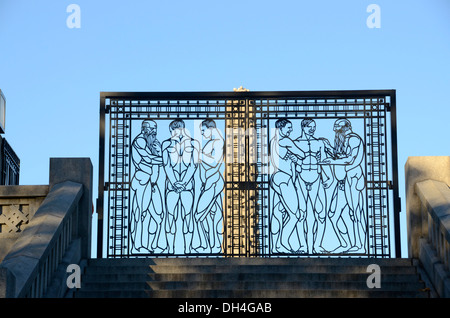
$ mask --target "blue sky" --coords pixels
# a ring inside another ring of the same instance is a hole
[[[99,95],[101,91],[229,91],[241,85],[253,91],[397,89],[397,117],[400,188],[403,204],[402,220],[404,220],[404,164],[409,156],[450,156],[449,120],[450,116],[450,102],[448,95],[450,80],[450,0],[383,1],[379,0],[313,1],[249,1],[160,1],[48,0],[40,1],[18,0],[0,0],[0,86],[7,100],[5,137],[20,157],[21,163],[20,184],[48,184],[49,157],[90,157],[93,163],[96,183],[98,162]],[[66,7],[73,3],[79,5],[81,12],[81,28],[68,29]],[[381,28],[367,28],[366,21],[369,15],[365,8],[373,3],[381,8]]]

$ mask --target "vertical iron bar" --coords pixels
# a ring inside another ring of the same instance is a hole
[[[251,255],[251,222],[250,218],[251,214],[250,210],[251,208],[251,194],[250,196],[251,191],[249,187],[250,183],[250,167],[251,163],[249,162],[250,158],[249,128],[250,117],[249,110],[249,101],[246,97],[243,104],[244,110],[244,121],[243,119],[244,127],[244,157],[245,162],[244,165],[244,181],[246,185],[247,189],[243,191],[245,191],[245,211],[241,211],[244,213],[245,229],[244,228],[245,241],[245,256],[248,257]]]
[[[391,111],[391,143],[392,155],[393,177],[393,189],[394,211],[394,225],[395,247],[395,254],[397,258],[401,257],[400,225],[400,218],[399,220],[401,209],[399,191],[398,168],[397,140],[396,112],[396,91],[392,89],[390,93]]]
[[[132,207],[132,198],[131,187],[132,169],[131,171],[132,163],[132,153],[133,149],[132,145],[133,141],[132,132],[132,113],[131,115],[132,108],[131,101],[130,104],[130,112],[128,120],[128,124],[129,126],[127,130],[129,132],[128,145],[129,145],[128,149],[128,158],[125,160],[128,165],[128,176],[127,180],[128,180],[127,196],[128,196],[127,200],[128,204],[126,206],[126,210],[124,214],[124,223],[126,227],[125,233],[126,237],[125,241],[127,246],[127,254],[126,252],[127,257],[131,255],[131,245],[132,247],[131,236],[130,215]]]
[[[105,138],[105,98],[101,93],[100,102],[100,114],[99,137],[99,173],[98,187],[97,210],[97,216],[98,220],[97,229],[97,258],[102,258],[103,252],[103,216],[104,194],[104,178]]]
[[[387,122],[389,108],[388,105],[390,105],[390,98],[388,104],[387,100],[388,96],[384,96],[383,119],[383,123],[384,145],[385,152],[384,150],[384,155],[386,159],[385,161],[386,181],[386,185],[385,189],[386,193],[386,206],[387,211],[386,216],[387,220],[386,225],[387,223],[387,239],[389,248],[387,252],[388,255],[391,255],[392,251],[391,243],[392,239],[390,233],[391,229],[390,210],[390,199],[389,178],[390,174],[389,171],[390,167],[389,162],[387,155],[388,151],[387,145],[388,145]]]

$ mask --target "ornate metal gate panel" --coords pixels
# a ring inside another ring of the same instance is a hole
[[[382,91],[250,92],[101,93],[100,122],[100,149],[98,215],[98,257],[197,256],[298,256],[334,255],[387,257],[400,255],[399,220],[400,205],[398,192],[395,112],[395,90]]]

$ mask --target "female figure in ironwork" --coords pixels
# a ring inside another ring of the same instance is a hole
[[[294,141],[298,148],[302,149],[304,153],[304,158],[300,160],[293,159],[297,164],[295,181],[297,190],[301,189],[298,194],[299,198],[303,200],[307,211],[304,223],[298,226],[303,226],[309,253],[322,253],[327,251],[321,246],[325,228],[326,212],[326,195],[324,189],[328,188],[333,181],[333,177],[332,172],[329,166],[322,167],[318,164],[325,155],[325,138],[316,138],[314,134],[316,130],[316,122],[312,119],[303,119],[301,123],[302,135]]]
[[[224,139],[217,128],[213,119],[207,119],[201,122],[201,131],[203,136],[207,141],[200,152],[199,173],[200,173],[201,187],[195,216],[200,236],[199,248],[203,250],[209,249],[209,252],[220,252],[221,248],[221,222],[223,218],[223,210],[222,193],[224,186],[224,179],[222,173],[224,149]]]
[[[365,187],[365,180],[362,165],[364,154],[364,143],[361,137],[352,131],[352,127],[350,121],[346,119],[337,119],[334,125],[335,137],[335,146],[328,151],[329,157],[323,160],[322,164],[329,164],[334,166],[334,175],[338,181],[331,200],[329,215],[331,222],[340,241],[340,246],[337,247],[334,252],[354,252],[365,251],[366,239],[366,217],[364,211],[364,202],[363,191]],[[340,197],[344,194],[344,198]]]
[[[133,190],[130,220],[130,228],[132,244],[132,248],[138,252],[142,249],[152,252],[159,248],[160,249],[165,248],[158,245],[158,241],[161,230],[161,225],[163,218],[163,207],[161,193],[157,182],[158,180],[162,163],[161,146],[159,142],[156,138],[157,132],[157,124],[152,120],[144,120],[141,125],[141,133],[134,138],[132,145],[132,159],[135,169],[131,182],[131,189]]]
[[[271,157],[272,164],[274,165],[275,171],[271,178],[271,186],[275,192],[272,198],[273,206],[272,212],[271,227],[273,247],[275,252],[298,252],[301,246],[300,239],[297,234],[297,242],[293,243],[291,239],[298,222],[304,219],[305,215],[305,206],[299,205],[302,201],[298,199],[298,193],[295,188],[294,180],[295,174],[295,164],[292,160],[298,158],[304,158],[305,154],[294,142],[289,136],[293,130],[291,121],[284,119],[278,119],[275,123],[276,130],[275,135],[270,141]]]
[[[184,121],[180,119],[176,119],[169,124],[169,129],[172,137],[162,142],[162,148],[163,166],[166,173],[166,185],[165,189],[166,207],[166,232],[168,244],[168,252],[171,254],[175,252],[175,242],[177,231],[177,222],[179,215],[181,218],[184,243],[184,253],[188,255],[191,251],[191,247],[194,227],[193,218],[194,191],[195,187],[193,177],[198,165],[199,143],[187,134]]]

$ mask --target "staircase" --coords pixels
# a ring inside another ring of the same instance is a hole
[[[140,259],[90,259],[81,278],[81,288],[69,294],[68,297],[97,298],[141,298],[145,297],[162,298],[314,298],[320,297],[337,298],[360,298],[385,297],[394,298],[429,297],[429,292],[419,274],[411,259],[326,258],[155,258],[144,258]],[[366,270],[369,264],[376,264],[380,266],[380,288],[368,288],[367,281],[372,272]]]

